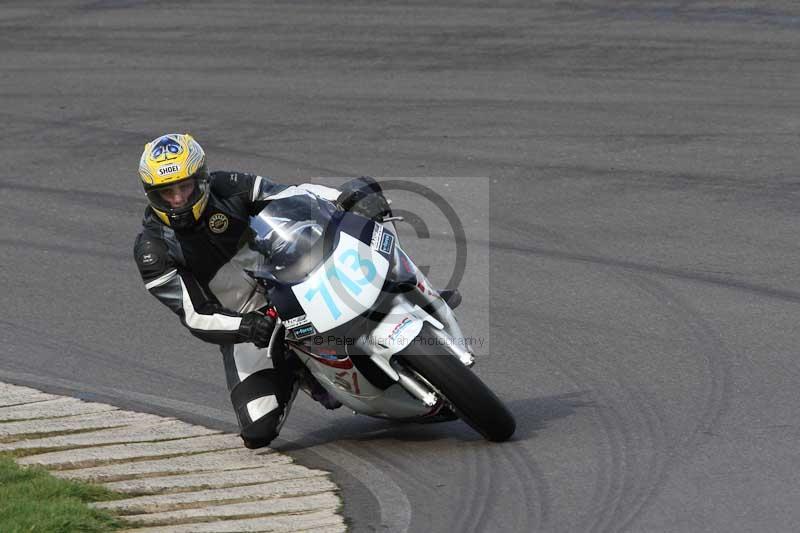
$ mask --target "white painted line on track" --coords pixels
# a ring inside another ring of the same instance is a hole
[[[320,530],[338,532],[346,530],[343,517],[337,512],[341,505],[337,487],[326,472],[295,465],[290,457],[267,449],[255,451],[244,449],[238,436],[169,418],[120,410],[109,405],[50,395],[29,388],[0,383],[0,451],[25,455],[16,461],[24,465],[42,465],[59,477],[104,483],[109,489],[128,494],[130,498],[92,504],[96,507],[117,512],[139,532],[274,531]]]

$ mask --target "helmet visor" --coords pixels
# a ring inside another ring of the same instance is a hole
[[[207,191],[208,187],[208,182],[205,178],[205,174],[195,173],[193,176],[175,183],[150,189],[146,193],[149,201],[153,207],[165,213],[172,214],[179,214],[191,210],[203,197]]]

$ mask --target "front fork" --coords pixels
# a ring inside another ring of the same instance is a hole
[[[436,290],[427,278],[415,265],[413,271],[417,283],[414,288],[408,292],[407,296],[411,302],[417,305],[430,315],[443,324],[445,332],[454,339],[465,339],[452,310]],[[465,366],[472,367],[475,362],[474,354],[470,349],[459,346],[455,343],[451,343],[452,350]],[[403,217],[388,217],[382,222],[391,228],[393,235],[398,235],[394,221],[403,220]],[[396,237],[396,254],[402,254],[403,258],[413,264],[413,263],[400,246],[399,237]]]
[[[421,272],[416,271],[417,283],[416,288],[408,293],[409,299],[443,324],[445,333],[454,339],[465,339],[452,310],[438,293],[432,287],[429,281]],[[455,342],[449,343],[449,347],[465,366],[472,367],[475,362],[474,354],[469,349],[463,348]]]

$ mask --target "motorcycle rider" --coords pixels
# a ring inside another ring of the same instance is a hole
[[[269,307],[265,292],[243,270],[254,265],[260,256],[246,244],[249,217],[257,214],[273,198],[304,194],[314,194],[376,220],[391,214],[388,204],[375,179],[364,177],[350,181],[339,190],[315,184],[283,185],[262,176],[240,172],[208,171],[204,150],[190,134],[165,134],[146,144],[139,163],[139,175],[149,203],[142,222],[143,227],[134,244],[134,257],[147,290],[175,313],[192,334],[204,341],[220,345],[231,399],[246,448],[264,447],[276,437],[299,386],[293,372],[277,361],[271,361],[267,351],[276,329],[274,317],[263,311]],[[324,391],[313,397],[329,408],[338,406],[327,402]]]

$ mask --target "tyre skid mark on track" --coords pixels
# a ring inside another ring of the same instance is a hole
[[[584,531],[614,531],[621,515],[626,517],[631,514],[623,511],[633,502],[636,509],[642,483],[637,481],[637,473],[643,469],[637,459],[643,449],[651,454],[646,466],[644,486],[648,487],[663,476],[666,460],[664,453],[659,451],[658,442],[664,442],[665,437],[663,419],[643,393],[614,378],[618,373],[612,368],[593,371],[588,365],[583,368],[583,372],[566,368],[548,356],[548,361],[557,368],[579,388],[590,390],[591,397],[597,404],[598,425],[605,437],[607,454],[603,452],[604,446],[596,446],[598,472],[596,486],[588,508],[592,509],[582,521],[579,530]],[[625,406],[633,402],[641,408],[635,411],[637,420],[633,423],[625,408],[621,410],[616,406],[619,402],[618,396],[608,396],[602,393],[609,385],[590,376],[599,371],[603,375],[612,377],[616,387],[627,400]],[[586,247],[581,247],[582,253],[557,253],[555,258],[578,260],[585,263],[586,251],[597,253]],[[650,447],[644,446],[634,437],[642,428]],[[626,283],[630,283],[630,278],[617,271],[610,274]],[[560,346],[572,346],[569,339],[562,335],[556,334],[561,339]],[[500,251],[520,251],[515,249],[507,250],[501,244]],[[572,349],[573,355],[578,355],[578,349]],[[562,244],[568,243],[566,239],[560,238]],[[592,361],[601,365],[603,361]],[[600,262],[604,266],[614,266]],[[499,248],[491,243],[492,248]]]
[[[593,379],[567,370],[562,367],[558,369],[578,386],[588,388],[591,392],[592,399],[597,402],[597,417],[606,445],[596,447],[598,469],[597,484],[589,506],[590,511],[577,529],[581,531],[594,531],[598,532],[615,531],[615,517],[629,504],[630,496],[639,493],[638,473],[643,470],[648,478],[652,476],[652,468],[660,463],[656,450],[658,439],[654,421],[657,417],[639,412],[635,421],[615,406],[619,401],[600,392],[609,386]],[[626,399],[625,404],[645,405],[646,401],[642,395],[618,380],[614,380],[615,385]],[[636,459],[643,448],[653,453],[648,465],[644,470]],[[650,442],[649,448],[641,444],[635,435],[640,427],[645,429],[644,437]]]
[[[0,112],[0,117],[4,117],[12,123],[21,124],[35,124],[46,126],[48,130],[54,128],[63,128],[71,131],[76,130],[106,138],[110,135],[122,140],[126,140],[140,145],[144,139],[149,139],[147,131],[131,131],[108,127],[80,123],[73,119],[58,119],[22,116],[6,112]],[[204,140],[203,145],[207,151],[212,151],[223,154],[251,157],[307,169],[330,176],[350,176],[355,174],[351,172],[320,167],[310,166],[305,162],[277,156],[235,148],[218,144],[210,140]]]
[[[645,474],[639,478],[635,477],[627,486],[614,506],[607,514],[603,528],[597,531],[621,531],[625,528],[619,525],[624,522],[626,517],[638,512],[647,502],[641,495],[651,492],[656,480],[665,475],[666,460],[664,460],[662,447],[668,438],[664,434],[662,421],[646,395],[636,388],[621,384],[622,389],[626,395],[632,399],[631,404],[637,406],[633,412],[637,417],[636,428],[641,428],[642,436],[649,441],[646,446],[642,443],[635,443],[634,450],[650,454],[649,460],[646,465],[637,465],[636,471],[628,472],[629,476],[633,476],[637,473]]]
[[[622,460],[622,466],[611,469],[617,477],[618,489],[612,479],[608,496],[602,506],[603,512],[588,530],[593,531],[623,531],[631,526],[635,520],[652,500],[657,496],[667,479],[670,464],[677,459],[676,455],[686,455],[692,452],[694,438],[702,428],[713,424],[713,420],[722,415],[719,405],[720,397],[720,376],[717,363],[711,354],[715,351],[705,349],[710,388],[704,407],[704,414],[689,432],[689,436],[675,440],[671,443],[666,440],[662,440],[666,449],[659,452],[659,441],[652,436],[650,451],[654,454],[651,464],[657,465],[655,469],[648,469],[644,483],[632,484],[629,478],[635,473],[627,470],[631,466],[626,459],[637,447],[631,441],[631,436],[625,425],[625,420],[616,409],[611,409],[616,422],[610,422],[609,418],[601,413],[604,429],[610,438],[615,430],[623,440],[617,444],[611,437],[608,444],[616,448],[612,455],[612,460]],[[647,399],[632,391],[630,387],[618,382],[621,390],[627,395],[635,397],[637,408],[636,413],[644,417],[646,433],[652,435],[655,424],[659,424],[657,415]],[[698,332],[696,323],[683,320],[702,345],[712,332],[708,330]],[[659,294],[654,294],[648,283],[656,283],[649,280],[636,279],[634,284],[652,297],[664,296]],[[690,308],[684,304],[682,310],[696,316]],[[633,501],[626,501],[626,495],[634,494]],[[659,455],[663,456],[664,460],[658,460]],[[663,301],[657,298],[662,306]],[[681,316],[676,310],[675,315]],[[613,492],[616,496],[610,497]]]
[[[481,479],[479,474],[480,468],[476,451],[471,447],[463,449],[466,461],[465,470],[467,475],[459,492],[459,497],[458,501],[463,502],[463,514],[459,514],[454,531],[475,531],[475,527],[480,515],[479,507],[486,504],[485,496],[488,491],[487,487],[491,479]]]
[[[610,462],[610,466],[606,473],[607,477],[604,491],[603,486],[598,484],[597,499],[592,498],[596,509],[600,510],[586,527],[584,531],[595,532],[604,531],[614,511],[619,505],[625,492],[628,475],[627,469],[629,464],[628,456],[630,437],[624,426],[624,418],[615,407],[600,408],[600,417],[603,430],[606,437],[609,455],[606,459]],[[599,447],[598,452],[602,453],[603,449]]]
[[[477,527],[486,508],[492,485],[492,478],[490,470],[486,468],[482,463],[480,450],[474,448],[470,448],[469,459],[469,471],[470,475],[469,486],[465,491],[466,498],[463,500],[468,511],[461,517],[460,524],[460,531],[472,532],[478,532]]]
[[[16,249],[22,248],[38,252],[56,252],[69,255],[85,256],[117,261],[124,262],[131,262],[130,254],[128,254],[98,250],[94,250],[80,246],[74,246],[61,244],[32,242],[21,239],[16,239],[0,238],[0,246]]]
[[[604,388],[592,379],[585,380],[562,367],[558,369],[576,383],[589,384],[593,396],[602,406],[597,412],[611,452],[609,469],[601,457],[598,464],[601,468],[598,478],[600,482],[592,502],[596,502],[599,494],[605,493],[599,508],[601,512],[590,525],[582,525],[581,530],[596,531],[622,531],[630,527],[635,520],[660,491],[667,479],[669,465],[680,455],[688,455],[694,447],[691,441],[696,439],[704,427],[712,426],[722,413],[720,406],[720,381],[725,382],[724,376],[719,373],[713,356],[707,356],[709,380],[711,389],[704,409],[705,413],[689,432],[689,436],[667,445],[665,450],[659,451],[658,442],[668,442],[663,429],[662,418],[643,394],[617,381],[618,386],[627,396],[632,397],[639,408],[636,412],[643,417],[646,433],[650,436],[652,456],[644,484],[633,484],[629,479],[635,472],[629,471],[631,450],[637,450],[621,413],[597,391]],[[694,323],[687,322],[696,338],[702,342],[714,334],[706,326],[699,335]],[[626,495],[634,494],[633,501],[627,502]],[[689,307],[683,309],[698,318]],[[563,345],[568,345],[567,339],[563,338]],[[646,291],[653,297],[652,291]],[[605,484],[606,490],[600,489]]]
[[[36,28],[41,28],[43,22],[52,20],[63,21],[72,18],[79,18],[96,10],[122,9],[155,3],[151,0],[122,0],[118,1],[102,0],[94,0],[74,6],[59,6],[55,4],[39,9],[35,15],[24,15],[3,20],[2,29],[16,34],[14,30],[27,33],[29,29],[29,24]]]
[[[627,473],[632,476],[638,471],[644,473],[644,478],[635,478],[629,483],[614,507],[608,514],[608,521],[600,531],[619,531],[617,524],[623,521],[626,516],[630,515],[630,507],[639,508],[642,502],[641,495],[646,489],[642,488],[652,486],[653,482],[661,476],[665,463],[664,455],[659,444],[665,442],[667,438],[663,431],[662,420],[644,393],[633,388],[623,386],[624,390],[630,396],[638,407],[637,413],[641,415],[641,422],[635,425],[644,428],[643,437],[649,440],[648,446],[637,445],[634,450],[644,450],[649,456],[647,463],[644,467],[637,462],[637,470]]]
[[[631,465],[630,454],[635,448],[632,435],[626,424],[626,416],[616,407],[614,398],[606,396],[603,392],[608,386],[591,377],[592,369],[587,365],[582,373],[561,365],[556,359],[548,358],[549,362],[555,366],[579,389],[588,389],[592,400],[596,403],[597,418],[591,421],[599,426],[605,445],[596,445],[597,482],[588,507],[589,511],[580,523],[577,530],[584,531],[606,531],[614,513],[623,502],[625,494],[629,491],[631,473],[629,469]],[[578,349],[572,349],[568,338],[560,334],[550,332],[561,339],[560,346],[570,347],[573,354],[578,354]],[[624,391],[625,387],[615,379],[615,385]]]
[[[547,486],[540,471],[532,466],[528,457],[524,457],[513,442],[493,445],[489,448],[480,440],[457,449],[458,453],[457,461],[468,478],[455,485],[449,484],[443,489],[452,495],[451,500],[458,503],[463,512],[458,513],[458,523],[451,529],[461,531],[483,531],[491,529],[490,512],[494,507],[494,502],[503,499],[502,490],[507,490],[510,483],[516,483],[520,488],[517,494],[537,495],[541,499],[546,492],[540,488]],[[391,456],[380,452],[384,449],[371,447],[365,450],[370,461],[382,465],[395,476],[402,477],[404,485],[414,487],[411,491],[436,492],[440,490],[435,484],[435,474],[425,478],[402,471],[402,465],[415,459],[413,452],[402,454],[404,460],[399,460],[398,451],[392,451]],[[533,508],[535,517],[543,513],[536,509],[549,509],[549,502],[523,502],[518,503],[522,507],[511,515],[524,522],[514,530],[525,531],[537,531],[542,528],[533,526],[527,527],[524,521],[531,517],[526,516]],[[498,454],[499,460],[511,466],[513,470],[499,469],[507,474],[501,482],[493,472],[497,472]],[[363,458],[365,451],[362,447],[359,451]],[[514,476],[512,480],[507,479],[510,474]]]
[[[437,480],[437,473],[433,471],[418,473],[410,472],[404,469],[404,465],[417,459],[412,453],[399,453],[394,449],[388,452],[381,441],[365,443],[363,440],[353,442],[343,442],[338,445],[346,449],[350,453],[357,454],[361,458],[368,459],[370,463],[386,472],[391,472],[394,478],[402,479],[403,483],[412,487],[412,491],[431,491]],[[448,490],[453,487],[448,486]]]
[[[538,463],[530,458],[525,458],[520,452],[516,467],[526,467],[531,474],[529,479],[534,482],[539,506],[539,519],[538,524],[534,524],[542,530],[549,530],[552,510],[552,498],[548,482]],[[522,531],[527,530],[532,531],[536,529],[523,527]]]
[[[82,189],[66,189],[22,182],[5,180],[0,180],[0,190],[20,191],[40,195],[52,195],[62,200],[67,200],[74,204],[95,209],[101,208],[116,211],[127,209],[141,210],[143,204],[141,195],[130,195],[100,191],[94,191]],[[24,180],[23,177],[14,176],[15,179]]]
[[[108,353],[86,346],[74,341],[61,341],[57,342],[43,336],[29,326],[11,321],[0,319],[0,333],[4,328],[13,333],[16,338],[24,337],[29,344],[39,346],[57,353],[63,354],[67,347],[82,358],[93,361],[104,362],[112,362],[116,359]],[[166,370],[147,366],[135,361],[129,360],[125,363],[134,368],[145,377],[156,378],[162,378],[167,377],[202,388],[216,387],[216,384],[200,381],[184,376],[179,376]]]
[[[720,355],[725,355],[728,360],[735,356],[728,351],[723,342],[697,311],[661,284],[653,280],[638,280],[640,289],[657,299],[670,302],[691,318],[685,322],[692,334],[707,349],[703,350],[707,366],[707,380],[709,390],[702,414],[691,430],[684,436],[680,436],[672,443],[667,443],[666,458],[660,469],[654,473],[652,482],[642,491],[636,504],[625,514],[617,525],[619,532],[629,528],[652,500],[656,497],[668,479],[669,467],[683,457],[690,457],[706,433],[710,433],[717,424],[727,408],[730,366]],[[673,313],[678,315],[678,310]]]
[[[473,521],[469,530],[478,533],[491,530],[491,517],[488,511],[494,507],[493,503],[498,500],[498,496],[504,488],[507,490],[510,481],[507,476],[503,476],[500,480],[495,473],[500,470],[497,466],[498,458],[493,458],[488,447],[482,446],[475,455],[478,463],[483,471],[488,473],[488,482],[482,488],[483,496],[481,499],[480,511],[473,517]],[[519,472],[513,472],[514,481],[519,482]],[[517,531],[535,531],[531,529],[517,529]],[[501,469],[506,473],[511,474],[507,469]],[[513,513],[517,516],[521,513]],[[500,460],[505,458],[501,455]]]
[[[619,445],[621,432],[619,428],[620,422],[623,418],[610,400],[602,392],[603,386],[592,378],[586,377],[561,363],[562,357],[557,358],[544,354],[543,357],[574,385],[576,390],[587,390],[591,401],[595,404],[597,418],[589,417],[589,423],[598,426],[607,446],[597,445],[593,446],[596,453],[596,464],[598,469],[594,491],[586,507],[588,511],[575,530],[580,531],[595,531],[598,525],[605,521],[605,515],[609,507],[609,502],[616,499],[615,495],[620,489],[625,460],[623,446]],[[553,330],[549,334],[559,339],[559,345],[574,355],[580,353],[573,348],[569,338]]]
[[[509,468],[495,468],[496,471],[505,473],[500,486],[492,487],[491,498],[493,502],[501,501],[508,502],[505,493],[511,490],[510,481],[515,482],[519,488],[516,494],[528,495],[528,500],[523,499],[517,502],[518,509],[506,511],[518,521],[510,530],[517,531],[546,531],[549,526],[550,503],[549,488],[544,476],[536,461],[529,457],[513,441],[502,445],[503,449],[499,451],[501,460],[507,464]],[[477,531],[489,531],[493,529],[490,517],[485,513],[479,522]],[[511,480],[507,476],[514,476]]]
[[[611,275],[626,284],[631,284],[675,316],[677,322],[684,323],[700,345],[706,362],[706,373],[709,390],[703,408],[703,414],[685,437],[669,442],[664,429],[664,418],[643,394],[615,380],[625,394],[636,399],[637,413],[643,417],[645,431],[649,437],[651,457],[644,484],[632,485],[629,479],[633,473],[626,470],[631,467],[629,455],[637,449],[625,424],[625,418],[601,392],[604,386],[593,379],[584,379],[582,374],[565,368],[552,358],[546,358],[574,383],[584,387],[588,383],[593,399],[599,403],[598,416],[609,446],[610,457],[598,456],[598,481],[592,503],[602,499],[599,515],[589,523],[586,519],[579,530],[589,531],[622,531],[629,528],[658,494],[666,483],[670,466],[682,456],[690,455],[699,442],[701,435],[710,431],[717,423],[726,408],[729,369],[718,355],[722,353],[732,357],[713,330],[688,303],[681,300],[658,281],[652,279],[651,275],[664,275],[688,281],[711,283],[719,286],[755,292],[763,296],[800,301],[800,297],[795,293],[705,275],[605,258],[589,247],[572,240],[570,248],[580,248],[581,252],[556,251],[537,248],[523,249],[498,243],[490,243],[491,247],[499,251],[541,255],[553,258],[595,264],[611,268],[623,268],[629,271],[625,274],[612,271]],[[569,339],[560,334],[561,346],[570,346]],[[626,502],[625,495],[632,493],[634,497],[630,503]]]
[[[588,366],[583,366],[584,372],[576,371],[561,364],[562,359],[546,356],[549,363],[553,365],[576,386],[576,390],[588,390],[591,401],[595,402],[597,418],[590,418],[590,423],[598,425],[607,446],[595,445],[597,472],[595,489],[587,506],[589,510],[576,529],[580,531],[596,531],[599,525],[606,521],[606,516],[612,502],[618,499],[617,495],[621,489],[624,466],[626,462],[624,455],[626,449],[622,443],[626,440],[624,433],[620,428],[623,417],[615,407],[612,399],[603,395],[604,386],[591,377],[584,375],[589,370]],[[568,337],[552,329],[550,334],[560,339],[559,345],[567,349],[574,355],[583,354],[582,350],[575,348]]]
[[[603,507],[604,511],[601,516],[601,520],[597,521],[591,531],[614,531],[613,525],[617,515],[629,505],[630,496],[638,493],[639,473],[644,472],[645,476],[649,476],[652,471],[652,462],[657,456],[657,441],[653,433],[652,418],[640,408],[633,412],[633,416],[622,416],[618,410],[614,410],[616,426],[623,443],[619,454],[623,459],[623,465],[619,473],[620,485],[613,498]],[[638,394],[633,389],[618,381],[619,389],[628,400],[626,403],[642,407],[647,405],[647,401]],[[653,453],[651,463],[648,468],[643,468],[638,459],[642,451]],[[648,445],[643,444],[645,439],[649,441]],[[641,429],[645,431],[636,431]]]
[[[607,521],[606,515],[609,511],[609,503],[619,499],[624,477],[626,447],[622,443],[629,439],[624,429],[624,418],[614,405],[613,398],[609,398],[603,393],[604,385],[592,377],[585,366],[583,372],[567,367],[563,364],[564,358],[544,353],[543,357],[575,386],[575,390],[589,390],[589,401],[595,404],[597,418],[589,417],[589,423],[598,426],[605,442],[608,452],[604,454],[604,446],[598,445],[594,446],[598,471],[594,488],[586,515],[579,521],[577,531],[595,531],[597,526]],[[553,327],[550,331],[551,335],[559,339],[558,345],[576,356],[584,354],[584,350],[574,346],[570,338]],[[519,252],[515,246],[509,247],[489,242],[485,244],[495,252]],[[554,231],[549,231],[549,238],[567,246],[573,241]],[[556,530],[565,530],[559,523]],[[526,249],[523,253],[531,253]]]
[[[522,453],[522,449],[512,443],[513,447],[508,455],[510,459],[511,471],[515,473],[522,484],[522,494],[536,494],[535,500],[536,510],[535,521],[524,520],[516,531],[543,531],[549,528],[551,501],[549,486],[541,469],[536,461]],[[522,518],[528,518],[526,511],[527,507],[524,501],[522,503],[523,507],[517,515]]]
[[[768,297],[795,303],[800,303],[800,292],[791,290],[772,287],[741,280],[712,273],[674,267],[665,267],[622,259],[615,259],[595,253],[587,247],[582,247],[580,252],[574,252],[534,246],[526,247],[511,243],[495,242],[482,243],[487,244],[494,251],[504,253],[512,253],[527,256],[537,256],[578,263],[585,263],[624,270],[641,279],[647,279],[642,276],[648,274],[717,286],[733,290],[753,293],[762,297]],[[481,244],[479,240],[473,244]]]
[[[628,437],[625,433],[622,422],[624,418],[612,404],[597,392],[602,387],[591,385],[594,399],[598,401],[599,406],[598,413],[601,428],[606,439],[608,453],[604,454],[603,446],[596,448],[598,464],[600,471],[595,492],[592,498],[592,508],[601,511],[593,517],[587,516],[588,523],[578,528],[583,531],[598,531],[600,526],[606,523],[607,517],[615,502],[619,501],[623,487],[627,462],[626,454],[628,448],[626,444]]]
[[[492,530],[492,519],[490,511],[496,507],[492,503],[502,500],[507,503],[504,494],[512,483],[519,485],[519,494],[527,495],[528,499],[519,500],[516,504],[521,507],[515,512],[510,514],[522,522],[513,530],[520,531],[542,531],[549,515],[550,504],[547,484],[541,471],[532,459],[526,456],[521,448],[512,441],[508,442],[492,444],[489,448],[485,442],[480,442],[474,447],[470,447],[470,470],[471,476],[470,483],[474,488],[467,490],[465,498],[458,501],[467,501],[470,511],[463,516],[454,530],[479,532]],[[507,464],[511,468],[498,468],[498,460]],[[498,478],[497,472],[503,472],[503,476]],[[531,496],[536,496],[532,502]]]

